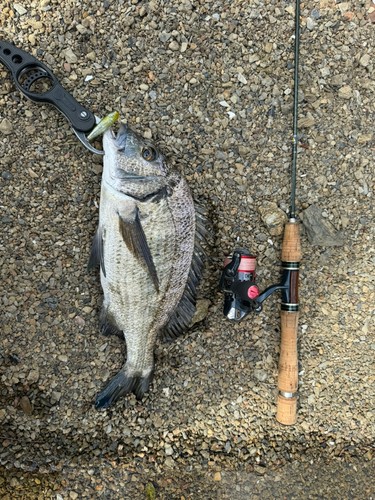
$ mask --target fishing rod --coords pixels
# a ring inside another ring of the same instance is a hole
[[[281,307],[281,340],[278,370],[278,399],[276,420],[285,425],[294,425],[296,420],[298,377],[297,338],[299,309],[298,298],[299,265],[301,258],[301,251],[299,225],[295,217],[295,195],[296,185],[298,90],[300,0],[296,0],[295,15],[295,53],[294,86],[293,134],[292,145],[291,198],[290,218],[285,226],[281,256],[283,273],[281,283],[272,285],[261,293],[255,282],[256,276],[256,256],[251,255],[248,251],[241,249],[234,249],[233,254],[224,261],[224,267],[219,286],[224,292],[224,314],[230,321],[239,321],[252,311],[259,312],[262,308],[262,302],[276,290],[281,290],[282,294]]]

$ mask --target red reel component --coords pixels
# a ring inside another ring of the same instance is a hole
[[[259,304],[255,301],[259,295],[259,288],[255,285],[256,273],[256,256],[252,255],[247,250],[238,249],[224,259],[224,269],[220,283],[220,287],[224,292],[224,313],[227,318],[234,321],[239,321],[244,318],[247,314],[253,310],[259,310]]]
[[[255,285],[251,286],[250,287],[248,290],[248,296],[250,299],[254,299],[258,297],[260,292],[259,293],[259,288]]]

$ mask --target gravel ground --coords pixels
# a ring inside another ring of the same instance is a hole
[[[77,140],[63,117],[49,106],[38,106],[21,97],[3,67],[0,72],[1,263],[1,384],[0,403],[1,437],[0,461],[4,466],[44,471],[59,470],[66,464],[90,463],[106,456],[127,463],[157,465],[186,471],[223,470],[243,464],[251,468],[276,468],[287,461],[355,455],[371,461],[375,430],[374,247],[373,200],[374,181],[373,102],[375,69],[373,63],[375,7],[369,0],[346,4],[325,0],[302,3],[301,58],[297,200],[298,217],[313,204],[323,209],[323,216],[345,236],[342,247],[312,246],[302,233],[303,259],[301,265],[299,347],[300,375],[298,422],[288,429],[275,422],[278,349],[280,342],[279,297],[271,296],[261,313],[233,326],[222,317],[222,296],[217,292],[222,256],[237,244],[258,254],[258,279],[262,289],[279,279],[282,236],[271,236],[258,211],[268,201],[286,212],[289,201],[293,88],[294,5],[286,1],[128,1],[81,2],[49,0],[30,3],[22,0],[17,4],[6,2],[0,16],[3,37],[44,61],[76,99],[101,117],[117,108],[122,119],[154,141],[187,178],[195,198],[208,208],[214,229],[213,259],[199,294],[212,302],[206,320],[172,344],[157,344],[155,378],[148,396],[138,403],[132,395],[105,411],[95,411],[92,403],[105,382],[122,367],[125,350],[119,340],[98,335],[98,314],[102,298],[98,273],[87,274],[85,269],[98,218],[102,159],[89,153]]]

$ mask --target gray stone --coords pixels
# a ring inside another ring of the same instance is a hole
[[[313,30],[316,24],[314,20],[312,18],[308,17],[306,21],[306,25],[307,29],[312,30]]]
[[[124,25],[129,27],[130,26],[134,23],[134,17],[130,16],[126,16],[128,17],[125,17],[124,22],[123,20]]]
[[[12,6],[14,7],[14,11],[15,9],[19,15],[23,15],[27,13],[27,10],[21,5],[16,3]]]
[[[183,0],[179,3],[181,3],[179,10],[187,12],[191,10],[192,10],[193,7],[191,2],[188,0]]]
[[[254,465],[254,472],[259,475],[263,475],[267,473],[267,469],[268,468],[264,467],[258,465]]]
[[[351,10],[351,3],[347,2],[342,2],[338,4],[338,8],[340,9],[342,15]]]
[[[314,125],[315,123],[315,121],[311,113],[307,113],[307,115],[299,120],[298,121],[298,128],[308,128]]]
[[[267,227],[270,234],[274,236],[281,235],[284,229],[284,226],[288,219],[286,215],[283,211],[278,208],[277,204],[273,202],[269,202],[265,201],[258,209],[261,216],[262,220]]]
[[[303,211],[303,224],[306,230],[308,239],[311,245],[328,246],[341,246],[346,242],[343,234],[335,229],[329,221],[322,216],[322,210],[315,205],[311,205],[309,208]]]
[[[65,52],[65,58],[68,63],[76,63],[78,59],[77,57],[69,47]]]
[[[160,40],[164,43],[166,43],[172,35],[171,34],[171,33],[162,32],[159,36]]]
[[[27,378],[27,381],[32,384],[37,382],[39,379],[39,371],[37,370],[31,370]]]
[[[55,65],[56,64],[55,59],[51,54],[47,53],[45,53],[45,57],[44,55],[47,64],[51,66]]]
[[[171,456],[168,456],[165,461],[164,463],[166,467],[173,468],[175,466],[175,462]]]
[[[57,391],[52,391],[51,399],[51,403],[53,404],[59,401],[61,397],[62,393]]]
[[[96,163],[98,164],[93,164],[91,168],[92,168],[92,169],[95,173],[95,174],[99,175],[98,174],[102,173],[103,169],[103,167],[102,163]]]
[[[211,301],[207,299],[199,299],[201,300],[197,300],[196,307],[196,311],[191,321],[191,326],[196,323],[203,321],[206,317],[208,313],[208,309],[211,304]]]
[[[168,457],[169,456],[173,455],[173,449],[170,445],[166,445],[165,449],[165,453]]]
[[[169,48],[174,51],[178,51],[180,48],[179,44],[175,41],[174,40],[169,44]]]
[[[2,174],[2,178],[5,180],[12,180],[13,178],[13,177],[11,173],[7,171],[3,171]]]
[[[239,82],[240,82],[246,85],[247,84],[247,80],[243,74],[244,73],[238,73],[238,76],[237,77]]]
[[[28,414],[26,415],[31,415],[33,408],[28,397],[27,396],[23,396],[20,400],[20,406],[24,413]]]
[[[13,127],[10,121],[6,118],[4,118],[1,123],[0,126],[0,133],[1,131],[4,135],[8,135],[12,133],[13,131]]]
[[[339,86],[339,87],[343,85],[347,78],[348,77],[344,74],[339,74],[341,75],[334,75],[329,81],[330,84],[334,86]]]
[[[362,65],[360,66],[367,67],[369,64],[371,59],[369,54],[366,54],[362,56],[359,62]]]
[[[267,378],[268,376],[267,372],[262,369],[256,369],[255,368],[254,373],[255,378],[262,382],[264,382]]]
[[[340,97],[344,99],[350,99],[352,96],[352,90],[350,86],[343,86],[345,87],[341,87],[338,92],[339,97]]]

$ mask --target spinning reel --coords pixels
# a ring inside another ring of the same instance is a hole
[[[262,302],[276,290],[282,290],[282,309],[290,312],[298,310],[298,297],[291,297],[291,291],[296,290],[292,282],[296,277],[298,280],[298,273],[290,272],[297,270],[289,266],[294,263],[283,263],[283,274],[281,283],[269,286],[261,294],[256,283],[256,256],[250,254],[247,250],[241,249],[235,249],[232,255],[227,257],[224,261],[224,267],[219,286],[220,290],[224,290],[224,305],[223,312],[227,319],[234,322],[239,322],[248,314],[253,311],[258,312],[262,310]]]

